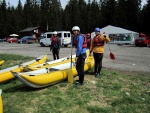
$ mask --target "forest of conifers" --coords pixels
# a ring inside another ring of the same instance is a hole
[[[141,32],[146,34],[150,37],[150,29],[149,31],[150,23],[150,0],[147,0],[147,4],[143,6],[141,6],[141,0],[88,0],[87,2],[84,0],[70,0],[67,4],[65,8],[62,8],[60,0],[26,0],[25,4],[21,4],[21,0],[18,0],[18,5],[15,7],[8,4],[7,5],[5,0],[1,0],[0,5],[0,38],[2,38],[7,36],[12,33],[16,33],[17,34],[22,30],[29,27],[35,27],[40,26],[46,29],[48,29],[48,31],[61,30],[67,30],[71,31],[72,27],[76,25],[80,27],[82,33],[94,32],[95,27],[99,27],[101,28],[110,25],[121,27],[130,30],[141,33]]]

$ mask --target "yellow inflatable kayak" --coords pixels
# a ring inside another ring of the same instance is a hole
[[[4,62],[4,60],[1,60],[0,63],[0,67]]]
[[[33,72],[26,73],[22,73],[12,72],[12,74],[16,77],[24,84],[31,87],[36,88],[40,88],[48,86],[53,84],[67,79],[68,77],[69,71],[72,71],[74,78],[77,74],[77,73],[76,69],[74,65],[72,66],[74,67],[70,68],[70,63],[65,63],[67,64],[62,64],[55,66],[51,68],[50,69],[50,70],[45,73],[41,74],[38,74],[34,72],[32,73]],[[89,56],[86,60],[84,68],[84,71],[87,71],[91,69],[94,65],[94,60],[93,56]]]
[[[40,70],[38,69],[45,68],[49,68],[49,67],[58,65],[66,63],[71,62],[71,55],[67,56],[69,57],[66,57],[56,60],[48,62],[42,64],[31,66],[24,67],[26,68],[23,70],[29,71]],[[74,63],[76,55],[72,55],[72,60]],[[89,50],[86,51],[87,56],[89,56]]]
[[[31,71],[38,70],[44,68],[51,68],[49,67],[54,66],[62,64],[69,62],[71,62],[71,56],[67,56],[69,57],[66,57],[52,61],[41,64],[38,65],[28,66],[23,69],[27,71]],[[72,55],[72,60],[74,63],[76,55]]]
[[[0,113],[3,113],[3,108],[2,97],[1,96],[2,90],[0,88]]]
[[[0,71],[0,83],[1,83],[5,82],[14,78],[14,77],[11,72],[11,71],[16,72],[23,72],[24,67],[28,66],[27,65],[31,66],[40,64],[46,62],[47,58],[47,55],[43,55],[31,61],[18,65],[8,68],[1,70]]]

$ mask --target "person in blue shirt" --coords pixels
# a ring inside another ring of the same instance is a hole
[[[83,85],[84,83],[84,75],[85,75],[84,71],[84,67],[86,56],[86,52],[87,44],[85,40],[86,40],[84,36],[85,35],[80,34],[80,28],[78,26],[74,26],[72,29],[74,35],[73,44],[76,49],[76,59],[75,57],[76,65],[76,69],[79,77],[79,81],[78,79],[75,84],[79,86]]]

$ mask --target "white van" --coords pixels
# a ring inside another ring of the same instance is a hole
[[[71,35],[70,31],[57,31],[59,38],[60,36],[61,41],[61,45],[64,45],[62,46],[67,47],[70,43],[71,45]],[[54,32],[47,32],[43,34],[43,38],[41,39],[40,40],[40,45],[43,46],[50,46],[51,44],[51,39],[53,35]]]

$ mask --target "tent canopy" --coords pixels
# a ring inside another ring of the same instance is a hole
[[[20,35],[14,34],[10,34],[10,36],[15,37],[19,36]]]
[[[112,34],[132,34],[130,33],[134,34],[138,34],[140,33],[129,30],[118,27],[113,26],[109,25],[107,26],[103,28],[102,27],[100,31],[101,33],[101,34],[105,32],[107,35]],[[95,35],[95,32],[92,32],[91,35]]]
[[[103,34],[104,33],[109,36],[110,35],[115,35],[113,34],[120,35],[120,36],[126,34],[131,37],[130,40],[121,40],[123,39],[120,40],[119,38],[118,40],[116,36],[115,40],[111,40],[111,42],[116,43],[125,43],[134,44],[135,40],[139,35],[139,34],[140,33],[129,30],[118,27],[112,26],[113,25],[109,25],[103,28],[101,28],[100,33]],[[92,32],[91,34],[91,38],[93,38],[95,36],[95,32]]]

